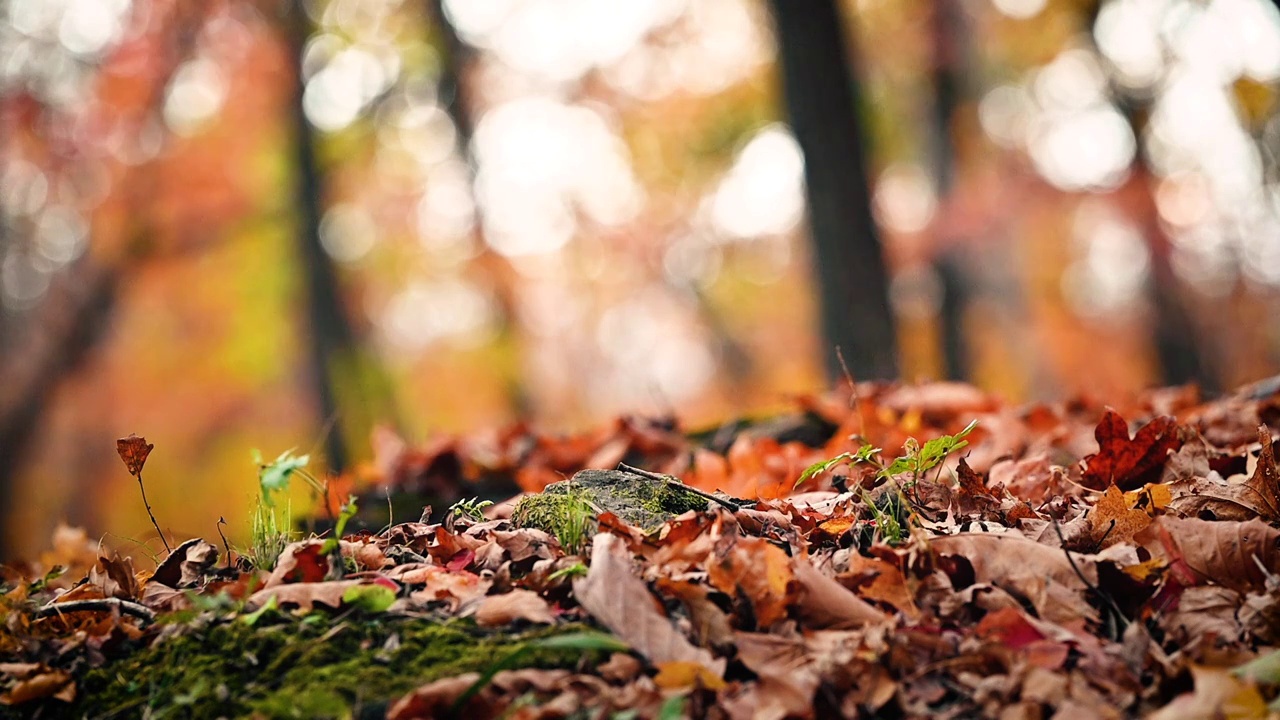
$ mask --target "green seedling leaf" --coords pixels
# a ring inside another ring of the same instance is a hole
[[[259,483],[264,493],[276,491],[287,488],[289,481],[294,473],[304,469],[309,464],[309,455],[294,456],[292,450],[287,450],[270,463],[263,463],[261,453],[254,450],[255,461],[259,464]]]
[[[675,696],[666,699],[660,708],[657,716],[659,720],[679,720],[685,717],[685,697],[681,696]]]
[[[264,605],[257,610],[241,617],[241,621],[253,628],[265,614],[278,612],[278,603],[277,599],[273,594]]]
[[[854,457],[848,453],[842,453],[842,454],[830,459],[815,463],[807,468],[800,476],[793,487],[798,487],[809,479],[817,475],[830,469],[842,461],[850,460]]]
[[[595,650],[614,652],[625,652],[630,650],[630,646],[621,640],[609,634],[597,632],[583,631],[584,632],[569,633],[543,638],[529,644],[533,647],[551,649],[563,649],[584,651]]]
[[[561,569],[554,572],[548,576],[548,581],[553,581],[565,577],[570,577],[585,576],[589,569],[585,564],[580,562]]]
[[[325,540],[321,548],[321,554],[329,554],[335,552],[340,546],[340,542],[345,533],[345,528],[352,517],[354,517],[357,511],[357,506],[354,498],[350,498],[346,504],[342,507],[336,520],[333,534]]]
[[[1271,685],[1280,685],[1280,651],[1276,651],[1257,658],[1233,669],[1232,674],[1243,679],[1249,679],[1262,684]]]
[[[966,438],[978,424],[975,419],[960,432],[954,435],[946,435],[926,442],[919,452],[920,471],[928,470],[940,463],[947,455],[968,445]]]
[[[358,608],[369,613],[380,613],[385,611],[395,602],[396,594],[392,589],[380,584],[368,584],[349,588],[342,596],[343,604]]]

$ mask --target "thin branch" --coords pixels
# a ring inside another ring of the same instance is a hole
[[[741,509],[739,505],[683,483],[674,477],[653,472],[627,465],[619,462],[618,469],[635,475],[663,482],[721,505],[735,512]]]
[[[122,614],[131,615],[147,622],[154,622],[156,615],[154,611],[138,603],[117,598],[105,598],[71,601],[59,603],[55,601],[42,606],[36,610],[35,616],[39,618],[62,615],[69,612],[117,610]]]
[[[1072,569],[1085,586],[1104,602],[1109,613],[1118,621],[1119,625],[1116,629],[1116,636],[1128,625],[1128,620],[1116,604],[1111,596],[1096,586],[1087,579],[1077,565],[1066,546],[1065,539],[1056,518],[1051,518],[1053,527],[1068,561]]]

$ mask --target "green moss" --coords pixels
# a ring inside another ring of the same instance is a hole
[[[594,517],[597,512],[610,512],[622,519],[647,531],[655,530],[668,520],[690,510],[706,510],[707,499],[682,489],[680,485],[625,472],[609,470],[585,470],[578,473],[570,480],[549,485],[541,494],[524,497],[513,511],[512,520],[518,526],[542,529],[558,538],[568,552],[578,550],[594,530]]]
[[[272,718],[320,718],[381,717],[394,699],[432,680],[487,668],[538,637],[579,629],[575,627],[548,629],[522,635],[489,634],[462,620],[442,623],[412,619],[381,619],[334,623],[314,613],[301,620],[271,627],[252,628],[241,622],[222,623],[188,635],[171,638],[87,673],[79,683],[79,702],[65,717],[135,716],[197,718],[258,716]],[[581,653],[541,649],[522,654],[518,667],[572,667]]]

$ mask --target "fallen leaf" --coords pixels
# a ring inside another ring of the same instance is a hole
[[[173,550],[157,568],[150,580],[173,588],[185,588],[194,586],[202,580],[207,572],[216,564],[220,553],[217,548],[199,538],[193,538],[186,541]]]
[[[268,588],[287,583],[298,582],[315,583],[324,580],[329,571],[329,558],[321,552],[323,545],[322,541],[313,539],[296,542],[289,545],[282,551],[273,570],[263,587]]]
[[[1095,438],[1099,446],[1099,451],[1084,458],[1083,485],[1095,490],[1102,490],[1112,484],[1124,489],[1133,489],[1150,482],[1157,482],[1170,451],[1176,451],[1181,445],[1175,419],[1168,416],[1157,417],[1139,430],[1131,440],[1127,422],[1116,412],[1108,409],[1095,430]]]
[[[476,608],[475,617],[477,624],[483,627],[492,627],[506,625],[518,620],[543,624],[554,624],[555,617],[548,603],[536,593],[526,589],[514,589],[504,593],[485,597]]]
[[[717,675],[711,673],[705,666],[700,663],[688,661],[670,661],[656,664],[658,671],[657,675],[653,678],[654,683],[663,690],[679,690],[686,691],[691,689],[702,688],[718,692],[726,687],[725,681]]]
[[[660,611],[656,600],[642,581],[632,573],[628,556],[621,540],[612,534],[600,533],[594,537],[588,574],[583,578],[575,578],[573,585],[575,598],[595,619],[653,663],[685,660],[701,664],[718,676],[723,676],[726,661],[715,658],[707,650],[693,646]]]
[[[1263,587],[1269,576],[1280,573],[1280,531],[1257,519],[1244,522],[1213,522],[1196,519],[1161,516],[1134,539],[1156,556],[1163,557],[1174,573],[1181,573],[1190,585],[1211,582],[1242,592],[1248,592]]]
[[[744,597],[750,602],[756,624],[763,629],[786,618],[788,608],[793,596],[791,585],[793,577],[790,558],[779,548],[763,538],[725,534],[720,540],[707,567],[708,579],[712,586],[732,597]]]
[[[251,595],[246,602],[246,608],[251,611],[260,607],[273,598],[282,606],[290,605],[311,611],[316,603],[333,608],[339,608],[347,591],[365,584],[365,581],[356,579],[319,582],[301,582],[264,588]]]
[[[1126,500],[1126,496],[1114,485],[1110,485],[1097,502],[1090,516],[1091,536],[1095,546],[1101,548],[1124,542],[1129,542],[1135,534],[1150,524],[1151,519],[1145,512],[1131,508]]]
[[[1194,681],[1194,692],[1180,695],[1167,705],[1148,716],[1148,720],[1234,720],[1261,719],[1269,716],[1266,703],[1255,686],[1232,676],[1229,671],[1222,669],[1193,666],[1190,671]]]
[[[824,574],[805,558],[797,558],[794,564],[794,576],[800,590],[797,602],[797,612],[809,626],[817,628],[832,628],[851,629],[886,621],[888,616],[859,597],[836,580]]]
[[[131,475],[136,477],[141,473],[148,457],[155,445],[148,444],[144,438],[131,433],[128,437],[117,439],[117,452]]]
[[[1077,624],[1083,619],[1096,617],[1096,612],[1084,598],[1085,582],[1077,574],[1063,549],[1041,544],[1018,535],[983,533],[963,533],[958,535],[936,538],[930,542],[935,554],[958,566],[947,570],[955,582],[969,576],[969,582],[990,583],[1019,596],[1030,602],[1041,618],[1066,625]],[[1091,583],[1096,583],[1096,567],[1084,556],[1074,553],[1075,565]]]
[[[10,663],[4,668],[5,674],[18,679],[6,692],[0,693],[0,705],[19,705],[38,700],[52,698],[69,703],[74,701],[76,696],[76,687],[73,677],[65,671],[50,668],[42,664]]]

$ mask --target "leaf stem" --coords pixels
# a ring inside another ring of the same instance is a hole
[[[150,519],[165,547],[166,551],[171,553],[172,551],[163,532],[160,528],[153,513],[145,494],[145,488],[141,474],[141,469],[135,476],[138,481],[144,505]]]

